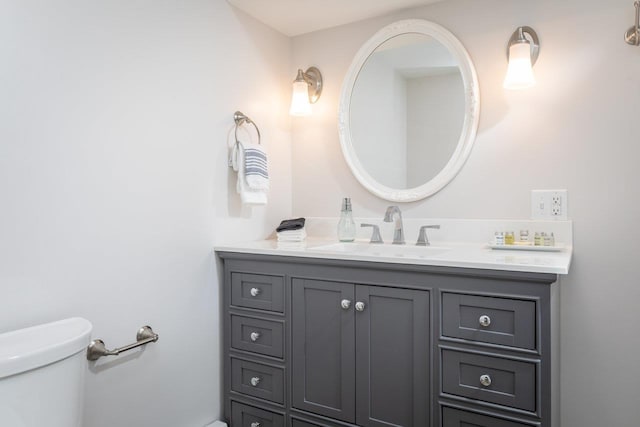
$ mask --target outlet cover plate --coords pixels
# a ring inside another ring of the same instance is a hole
[[[537,220],[568,220],[568,194],[567,190],[531,190],[531,218]]]

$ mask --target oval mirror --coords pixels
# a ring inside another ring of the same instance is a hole
[[[425,20],[404,20],[385,27],[364,44],[355,57],[343,84],[339,112],[339,133],[343,154],[352,172],[359,182],[372,193],[386,200],[404,202],[419,200],[434,194],[450,182],[461,169],[469,155],[475,138],[479,117],[479,87],[473,63],[460,41],[445,28]]]

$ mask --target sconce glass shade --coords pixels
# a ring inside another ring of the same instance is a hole
[[[504,88],[509,89],[525,89],[536,85],[536,80],[532,69],[531,54],[531,50],[529,42],[522,42],[511,45],[509,49],[509,60],[507,74],[504,81]]]
[[[320,97],[323,87],[323,83],[322,76],[319,69],[313,66],[304,71],[298,68],[297,76],[293,83],[293,90],[290,111],[290,115],[297,116],[307,116],[311,115],[311,104],[316,103]]]
[[[290,115],[295,116],[308,116],[312,114],[311,105],[309,99],[309,85],[306,81],[302,80],[302,81],[297,80],[293,82],[293,91],[292,95],[290,111]]]
[[[508,65],[507,74],[504,81],[504,89],[525,89],[534,86],[536,82],[533,72],[532,67],[536,62],[540,51],[540,41],[534,29],[528,26],[522,26],[517,28],[509,40],[507,49]]]

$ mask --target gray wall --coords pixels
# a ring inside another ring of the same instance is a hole
[[[640,49],[623,43],[623,34],[633,22],[633,2],[629,0],[539,0],[534,2],[518,0],[451,0],[434,5],[293,38],[293,66],[317,65],[323,71],[326,87],[312,117],[293,121],[293,211],[295,216],[337,216],[341,197],[352,196],[355,216],[382,216],[388,203],[367,193],[352,176],[341,154],[337,131],[337,108],[341,84],[358,47],[381,27],[400,18],[426,18],[444,26],[458,36],[471,55],[478,72],[482,97],[479,133],[470,158],[457,178],[434,197],[402,206],[406,217],[501,218],[529,218],[530,189],[561,188],[569,189],[569,213],[574,222],[574,260],[570,275],[561,279],[562,372],[562,427],[636,427],[640,418],[636,383],[640,375],[640,339],[637,330],[640,289],[636,271],[640,249],[640,230],[636,223],[640,216],[638,159],[640,155],[638,115],[640,104]],[[525,92],[508,92],[501,87],[506,70],[505,50],[508,38],[518,25],[532,25],[541,37],[542,53],[535,67],[538,86]],[[391,225],[382,231],[388,240],[392,232]]]
[[[94,335],[113,347],[131,343],[139,326],[149,323],[160,335],[160,340],[140,353],[104,360],[88,373],[85,426],[200,427],[220,416],[219,291],[212,247],[218,242],[265,238],[281,218],[291,213],[290,120],[287,113],[291,87],[289,39],[235,11],[224,0],[108,0],[12,0],[0,2],[0,242],[0,332],[72,316],[83,316],[94,324]],[[226,166],[227,144],[237,108],[258,122],[273,162],[270,206],[251,210],[240,208],[232,175]]]

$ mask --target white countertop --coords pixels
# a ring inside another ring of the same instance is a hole
[[[357,251],[352,252],[343,250],[316,249],[323,246],[338,243],[335,239],[308,238],[303,244],[296,245],[279,243],[275,240],[265,240],[216,246],[215,250],[219,252],[229,252],[251,254],[287,256],[296,257],[374,262],[482,269],[539,273],[568,274],[572,255],[572,247],[567,245],[560,252],[547,252],[515,250],[496,250],[489,248],[487,244],[472,242],[468,243],[432,242],[433,248],[437,249],[431,252],[427,249],[424,256],[420,255],[419,248],[407,242],[406,248],[411,247],[411,255],[404,257],[400,255],[368,253]],[[359,239],[353,244],[361,247],[369,241],[365,239]],[[437,248],[447,248],[439,252]],[[392,246],[386,243],[385,247]]]

